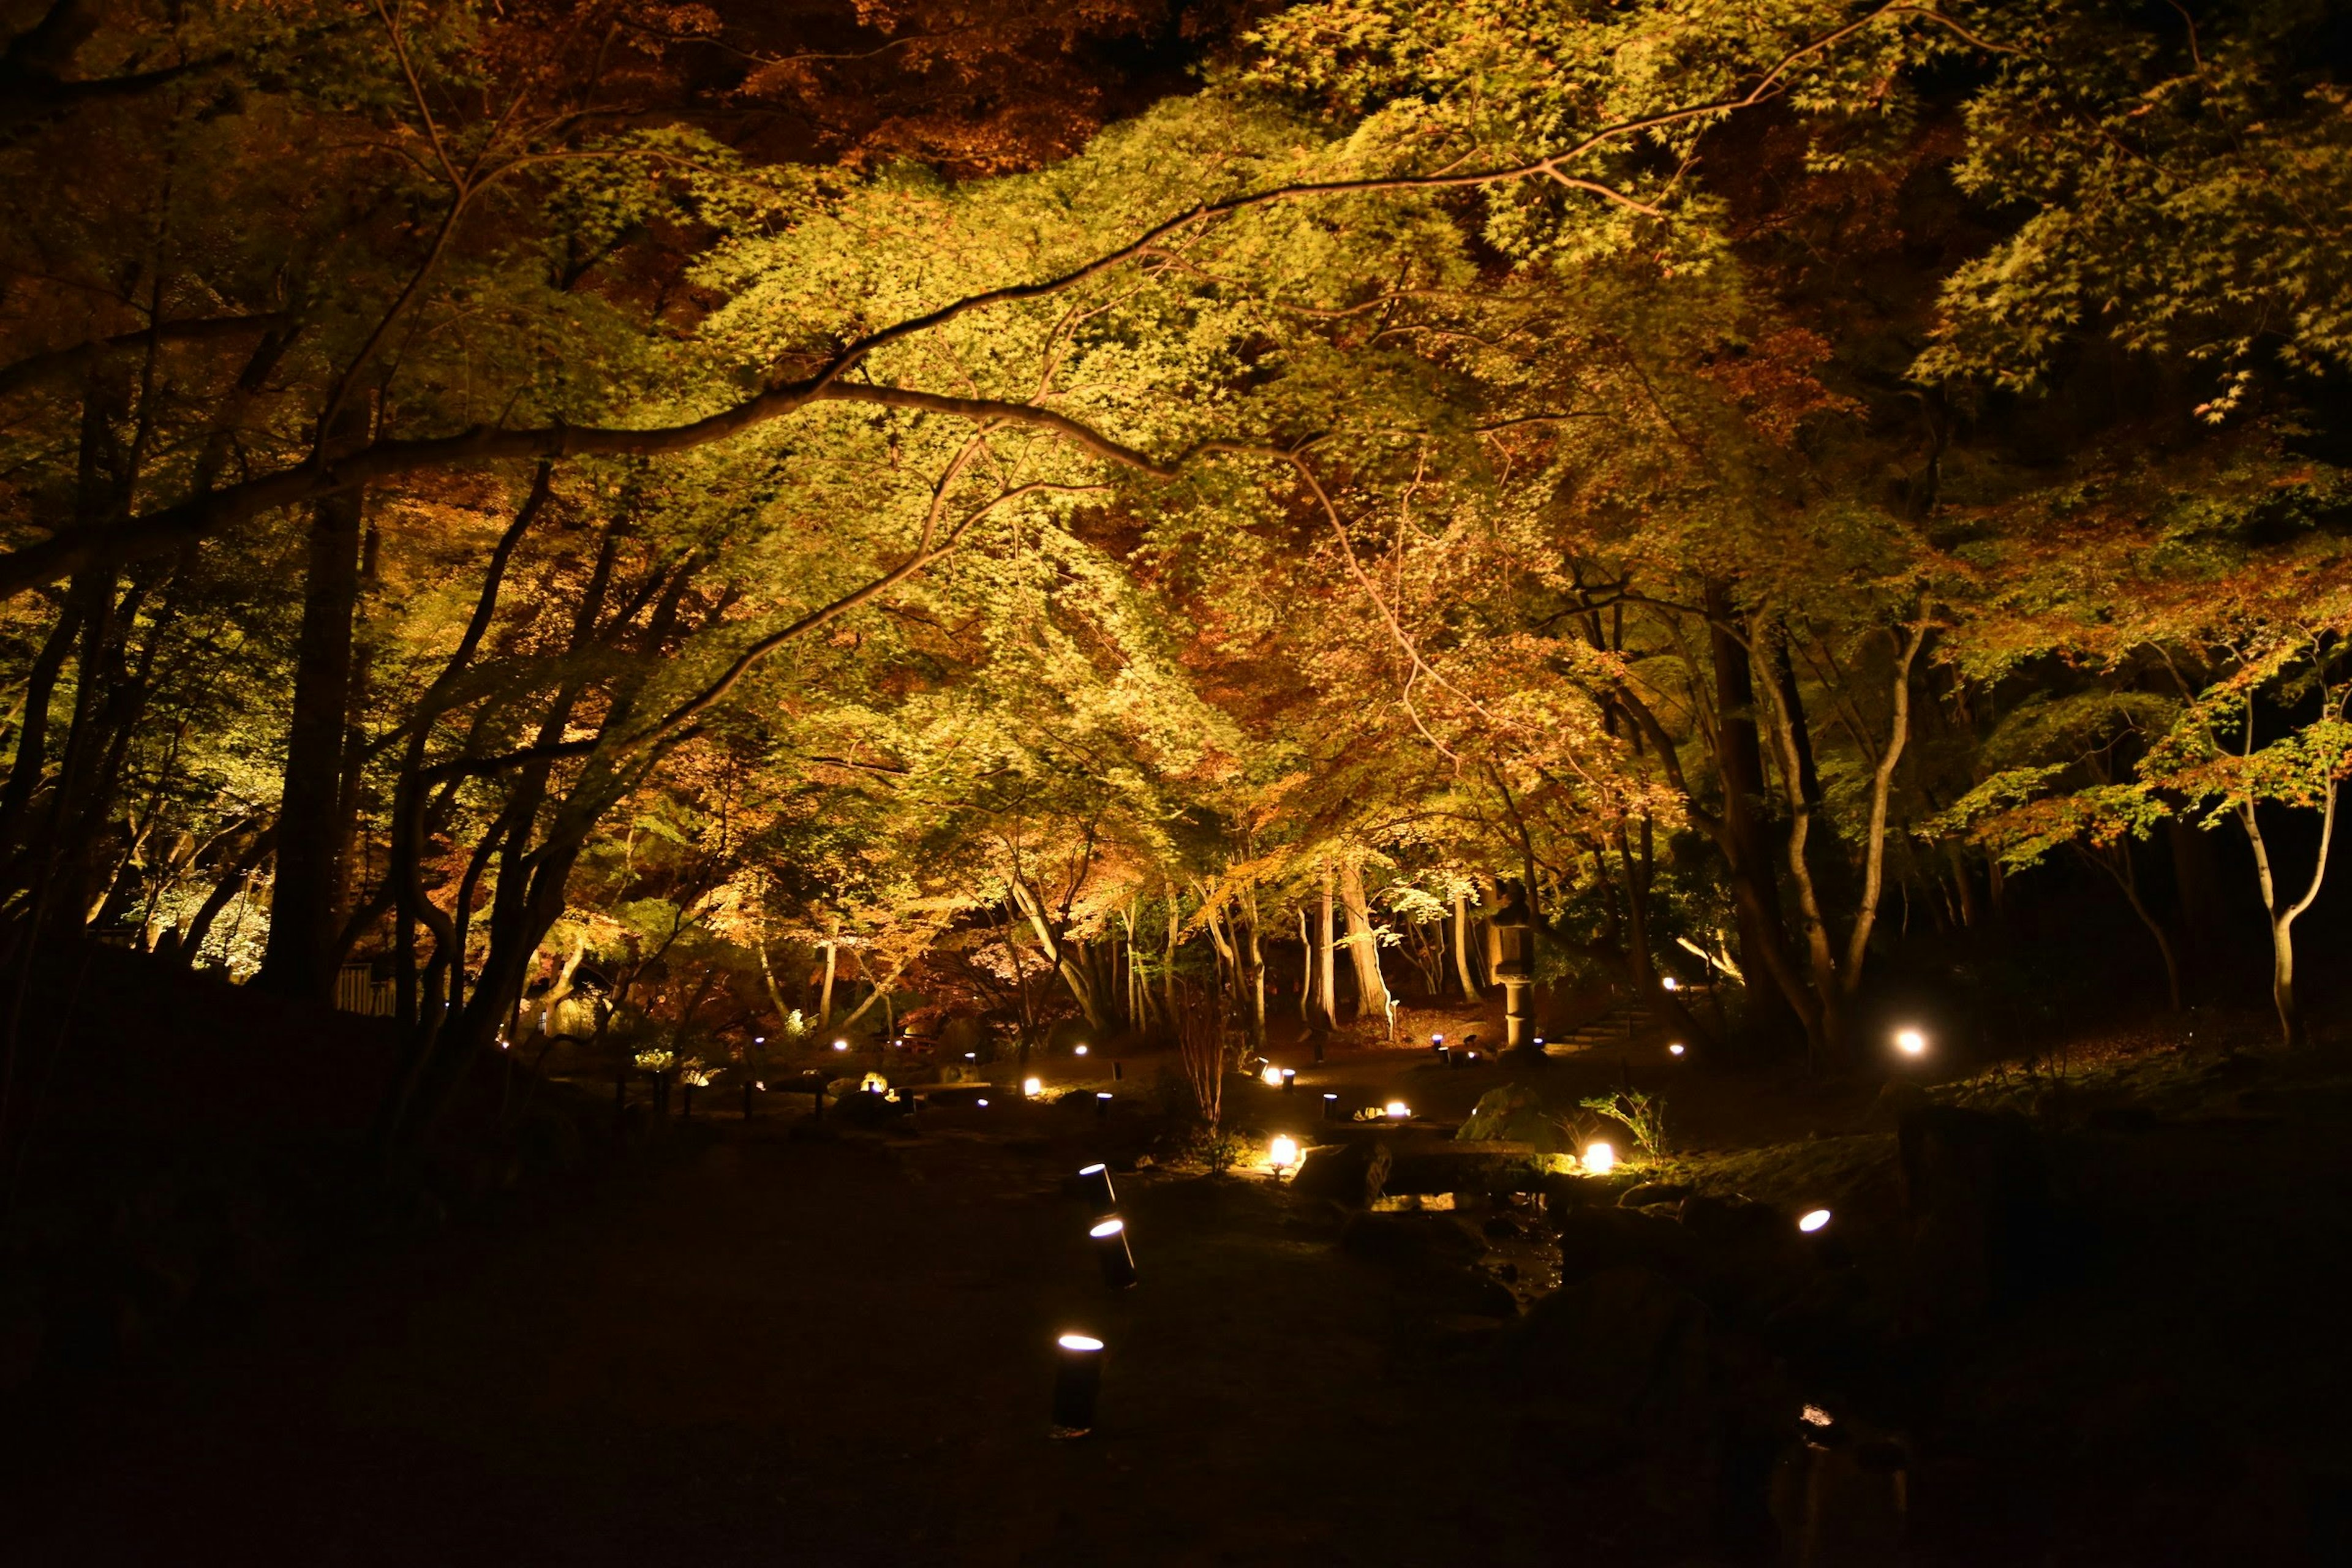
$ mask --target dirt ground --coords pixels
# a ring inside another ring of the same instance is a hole
[[[1708,1561],[1662,1550],[1633,1476],[1558,1472],[1497,1410],[1493,1373],[1387,1270],[1335,1248],[1333,1215],[1249,1169],[1220,1180],[1160,1165],[1118,1178],[1142,1280],[1122,1295],[1103,1289],[1067,1178],[1098,1152],[1143,1147],[1156,1061],[1132,1058],[1108,1123],[1075,1103],[927,1109],[915,1133],[795,1136],[806,1101],[772,1094],[748,1125],[720,1091],[587,1187],[521,1213],[463,1220],[431,1238],[361,1250],[99,1384],[37,1391],[0,1424],[10,1563],[807,1563],[1480,1564]],[[2296,1408],[2284,1426],[2226,1357],[2144,1387],[2083,1370],[2086,1323],[2046,1304],[2048,1365],[2000,1359],[1990,1373],[2076,1402],[2109,1399],[2119,1453],[2153,1420],[2206,1437],[2183,1465],[2213,1464],[2207,1382],[2241,1400],[2224,1417],[2292,1444],[2344,1389],[2340,1362],[2312,1363],[2328,1313],[2315,1299],[2278,1307],[2277,1284],[2317,1268],[2317,1253],[2264,1259],[2231,1212],[2283,1215],[2317,1173],[2341,1173],[2343,1141],[2298,1121],[2308,1163],[2236,1192],[2194,1150],[2263,1137],[2265,1122],[2165,1132],[2103,1162],[2088,1190],[2140,1186],[2140,1167],[2175,1172],[2160,1194],[2234,1273],[2219,1291],[2177,1287],[2195,1260],[2126,1249],[2113,1279],[2154,1302],[2113,1337],[2152,1365],[2222,1335]],[[1601,1047],[1538,1075],[1556,1108],[1623,1080],[1668,1090],[1685,1147],[1725,1150],[1782,1138],[1832,1152],[1855,1147],[1874,1090],[1685,1075],[1654,1044]],[[1975,1453],[1923,1468],[1926,1562],[2231,1560],[2192,1516],[2151,1556],[2144,1531],[2043,1533],[2033,1500],[2052,1486]],[[1237,1084],[1226,1107],[1231,1125],[1313,1134],[1323,1091],[1451,1121],[1513,1071],[1439,1068],[1424,1048],[1339,1051],[1321,1068],[1293,1045],[1275,1056],[1302,1072],[1296,1094]],[[1099,1426],[1083,1442],[1047,1437],[1053,1337],[1074,1329],[1108,1342]],[[2116,1510],[2196,1497],[2210,1476],[2115,1475],[2091,1466],[2079,1479]],[[1041,1063],[1050,1094],[1112,1086],[1100,1058]],[[2345,1239],[2334,1210],[2291,1229],[2323,1253]],[[2034,1467],[2080,1462],[2025,1445]],[[1774,1179],[1803,1184],[1809,1166],[1783,1162]]]

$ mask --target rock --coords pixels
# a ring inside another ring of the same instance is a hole
[[[1557,1217],[1562,1280],[1566,1282],[1625,1267],[1642,1267],[1679,1283],[1694,1281],[1700,1273],[1697,1253],[1689,1234],[1674,1220],[1643,1210],[1588,1206],[1571,1210]]]
[[[1645,1182],[1627,1189],[1619,1198],[1619,1206],[1636,1209],[1669,1204],[1678,1204],[1689,1196],[1693,1189],[1686,1184],[1663,1182]]]
[[[1890,1079],[1883,1086],[1864,1121],[1864,1128],[1874,1131],[1888,1131],[1897,1127],[1904,1116],[1930,1105],[1932,1101],[1924,1088],[1906,1079]]]
[[[1570,1397],[1624,1435],[1702,1440],[1713,1424],[1709,1388],[1710,1319],[1704,1302],[1661,1272],[1636,1264],[1603,1268],[1537,1301],[1505,1337],[1502,1363],[1517,1380],[1535,1390]]]
[[[1549,1153],[1569,1152],[1573,1146],[1566,1131],[1545,1108],[1535,1091],[1517,1085],[1504,1085],[1486,1092],[1454,1135],[1459,1142],[1505,1142],[1528,1145],[1536,1152]]]
[[[1908,1276],[1914,1310],[1927,1322],[1944,1325],[1969,1323],[2039,1291],[2055,1274],[2059,1252],[2047,1162],[2033,1128],[2018,1117],[1933,1105],[1905,1116],[1899,1129],[1898,1146],[1905,1208],[1909,1223]]]
[[[1383,1194],[1393,1160],[1386,1144],[1363,1139],[1339,1144],[1309,1148],[1289,1184],[1293,1190],[1307,1197],[1325,1198],[1353,1207],[1366,1206]]]
[[[1743,1200],[1696,1195],[1685,1200],[1681,1211],[1682,1225],[1694,1244],[1703,1273],[1704,1288],[1717,1301],[1736,1303],[1753,1318],[1766,1315],[1786,1305],[1803,1290],[1813,1270],[1811,1255],[1791,1218],[1772,1205]]]
[[[1404,1214],[1358,1213],[1350,1215],[1341,1228],[1339,1246],[1351,1255],[1395,1267],[1411,1268],[1467,1265],[1483,1250],[1479,1243],[1450,1220]]]

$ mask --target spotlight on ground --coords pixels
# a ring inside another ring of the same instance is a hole
[[[1286,1171],[1297,1164],[1299,1152],[1297,1140],[1287,1135],[1280,1135],[1272,1139],[1269,1147],[1269,1165],[1278,1181]]]
[[[1612,1172],[1618,1158],[1613,1148],[1608,1142],[1597,1141],[1586,1146],[1581,1162],[1587,1172],[1593,1174],[1605,1175]]]
[[[1024,1097],[1032,1099],[1037,1098],[1042,1092],[1042,1080],[1034,1076],[1022,1080],[1021,1092]]]

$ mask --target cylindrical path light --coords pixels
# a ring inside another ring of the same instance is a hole
[[[1107,1120],[1109,1116],[1113,1096],[1109,1091],[1098,1091],[1095,1096],[1095,1109],[1098,1120]]]
[[[1323,1111],[1323,1120],[1329,1121],[1337,1121],[1341,1120],[1338,1094],[1326,1092],[1322,1095]]]
[[[1122,1290],[1132,1287],[1137,1282],[1137,1271],[1123,1221],[1115,1215],[1103,1218],[1087,1232],[1094,1244],[1098,1263],[1106,1286],[1114,1290]]]
[[[1285,1095],[1293,1094],[1296,1089],[1297,1074],[1296,1069],[1286,1068],[1281,1070],[1280,1080],[1281,1090]]]
[[[1053,1395],[1051,1436],[1056,1438],[1075,1438],[1087,1435],[1094,1424],[1100,1384],[1103,1341],[1079,1333],[1065,1333],[1057,1339],[1056,1371]]]
[[[1118,1205],[1108,1164],[1099,1162],[1082,1168],[1078,1173],[1081,1194],[1097,1218],[1115,1213]]]

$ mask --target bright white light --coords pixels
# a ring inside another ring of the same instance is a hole
[[[1391,1100],[1385,1105],[1385,1113],[1388,1119],[1401,1121],[1409,1118],[1411,1113],[1406,1103],[1401,1100]]]
[[[754,1087],[757,1090],[764,1092],[764,1081],[755,1081]]]
[[[1078,1057],[1086,1057],[1088,1053],[1088,1047],[1083,1044],[1076,1046],[1074,1054]]]
[[[1810,1234],[1822,1230],[1831,1220],[1831,1212],[1826,1209],[1816,1209],[1802,1215],[1798,1222],[1798,1226],[1801,1232]]]
[[[1669,992],[1674,992],[1679,990],[1679,982],[1677,978],[1673,976],[1665,976],[1663,981],[1663,987]]]
[[[1093,1337],[1073,1333],[1066,1333],[1058,1337],[1057,1343],[1063,1349],[1080,1352],[1100,1352],[1103,1348],[1103,1342]]]
[[[1925,1054],[1928,1045],[1927,1038],[1919,1029],[1906,1028],[1897,1032],[1894,1037],[1894,1042],[1899,1050],[1909,1056],[1917,1057]]]
[[[1034,1098],[1042,1093],[1042,1080],[1034,1077],[1024,1079],[1021,1088],[1024,1097]]]
[[[848,1047],[847,1042],[844,1040],[836,1040],[832,1047],[837,1052],[846,1051]]]
[[[1684,1045],[1678,1042],[1668,1045],[1669,1054],[1675,1057],[1680,1057],[1685,1054],[1685,1048]]]
[[[1437,1047],[1443,1046],[1445,1037],[1441,1033],[1433,1033],[1431,1037],[1433,1046]]]
[[[1092,1238],[1102,1238],[1116,1235],[1124,1229],[1123,1220],[1115,1217],[1104,1220],[1091,1227],[1088,1234]]]
[[[1297,1163],[1299,1152],[1296,1139],[1286,1136],[1276,1136],[1269,1144],[1269,1163],[1272,1169],[1278,1173]]]
[[[986,1108],[990,1103],[988,1100],[984,1098],[981,1098],[976,1100],[976,1104],[978,1108]]]
[[[1282,1080],[1281,1070],[1269,1064],[1260,1074],[1261,1082],[1269,1087],[1279,1087]]]
[[[1081,1168],[1078,1173],[1081,1177],[1087,1177],[1107,1172],[1107,1164],[1102,1163],[1097,1163]]]
[[[1608,1174],[1613,1170],[1617,1157],[1612,1146],[1609,1142],[1596,1141],[1586,1147],[1582,1158],[1582,1163],[1587,1171],[1595,1174]]]

